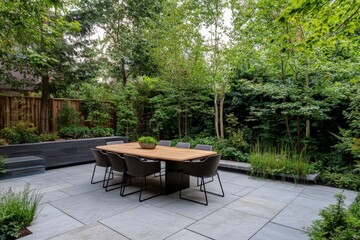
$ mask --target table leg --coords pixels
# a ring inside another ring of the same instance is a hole
[[[165,194],[167,195],[178,191],[181,189],[187,188],[190,186],[189,181],[189,177],[188,175],[184,175],[183,179],[183,183],[181,187],[180,185],[182,172],[182,163],[169,161],[166,161],[165,164]]]

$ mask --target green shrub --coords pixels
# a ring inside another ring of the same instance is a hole
[[[244,139],[244,134],[242,130],[238,130],[234,132],[232,132],[230,133],[229,138],[229,145],[237,149],[238,151],[243,152],[248,152],[249,150],[249,145]]]
[[[19,237],[20,229],[24,228],[30,225],[34,218],[40,201],[43,196],[39,194],[34,190],[30,190],[28,185],[26,185],[23,191],[17,192],[13,191],[10,187],[8,190],[2,190],[0,193],[0,239],[11,239]]]
[[[329,240],[352,239],[360,239],[360,204],[359,200],[355,201],[347,210],[344,203],[344,196],[340,194],[336,195],[337,203],[325,208],[320,211],[320,215],[322,219],[315,220],[310,228],[308,228],[308,235],[310,239],[317,240]]]
[[[262,151],[258,145],[253,150],[250,155],[250,159],[251,167],[252,174],[263,177],[273,177],[279,174],[289,174],[293,176],[295,180],[301,179],[307,175],[310,171],[310,165],[308,162],[308,158],[302,154],[291,156],[289,152],[284,149],[280,152],[276,152],[275,150],[267,149]]]
[[[60,129],[64,127],[75,126],[79,126],[81,121],[81,117],[79,112],[67,102],[63,102],[61,106],[61,111],[60,109],[59,115],[57,120],[58,124],[58,129]]]
[[[97,127],[109,127],[110,125],[110,121],[112,118],[110,114],[106,112],[102,111],[96,110],[91,112],[90,112],[88,117],[86,121],[88,121],[90,122],[92,126]]]
[[[48,134],[40,134],[40,136],[39,137],[41,142],[51,141],[55,141],[59,138],[58,137],[56,133],[52,133]]]
[[[16,123],[9,127],[7,127],[1,130],[0,135],[3,138],[10,144],[31,143],[35,142],[39,142],[40,140],[37,134],[36,128],[35,128],[34,124],[27,122],[20,121]]]
[[[77,126],[70,126],[72,127],[67,127],[61,128],[58,132],[59,137],[64,138],[71,138],[75,139],[82,138],[87,138],[91,136],[91,132],[89,128],[84,126],[79,127]]]
[[[73,127],[69,127],[61,128],[58,132],[58,134],[60,138],[68,138],[77,139],[82,138],[97,137],[101,137],[112,136],[114,131],[110,128],[99,128],[101,127],[93,128],[89,128],[84,126],[80,127],[72,126]]]
[[[324,171],[320,176],[321,181],[326,184],[329,185],[341,188],[344,188],[353,190],[360,191],[360,175],[355,173],[349,172],[334,172]]]
[[[5,166],[5,156],[1,155],[0,156],[0,174],[3,173],[7,172],[6,171]]]
[[[90,130],[91,132],[91,136],[94,137],[102,137],[113,136],[114,134],[114,130],[111,128],[107,128],[95,127],[97,128],[91,128]]]
[[[218,151],[222,154],[222,158],[228,160],[232,160],[244,162],[247,162],[248,160],[249,155],[245,153],[245,154],[240,151],[237,149],[233,147],[226,147],[219,150],[221,151]]]
[[[156,139],[150,136],[143,136],[139,138],[138,141],[140,143],[151,143],[156,144],[158,143]]]

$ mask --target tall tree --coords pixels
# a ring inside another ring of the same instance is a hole
[[[26,71],[30,72],[30,76],[41,78],[41,106],[39,124],[39,133],[47,133],[49,129],[48,122],[48,100],[50,93],[51,81],[62,74],[57,71],[61,66],[65,66],[70,60],[66,47],[66,41],[64,38],[66,34],[79,29],[77,22],[70,22],[65,19],[65,13],[67,9],[66,2],[54,0],[40,1],[19,1],[21,0],[9,1],[5,0],[0,3],[0,8],[2,12],[0,19],[2,23],[1,33],[1,49],[4,49],[0,60],[5,67],[4,70],[9,71],[15,69],[21,72]]]

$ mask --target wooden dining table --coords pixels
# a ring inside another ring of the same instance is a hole
[[[185,161],[192,160],[201,159],[217,154],[217,152],[212,151],[208,151],[193,149],[180,148],[163,146],[158,146],[154,149],[142,149],[137,142],[131,142],[131,143],[97,146],[96,148],[104,151],[136,156],[147,159],[157,160],[165,162],[165,194],[170,194],[182,189],[189,187],[189,176],[184,175],[182,187],[180,186],[182,171],[182,162]]]

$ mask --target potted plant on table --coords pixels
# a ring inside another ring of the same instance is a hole
[[[138,139],[138,142],[141,148],[146,149],[153,149],[155,148],[157,144],[157,140],[154,138],[150,136],[143,136]]]

